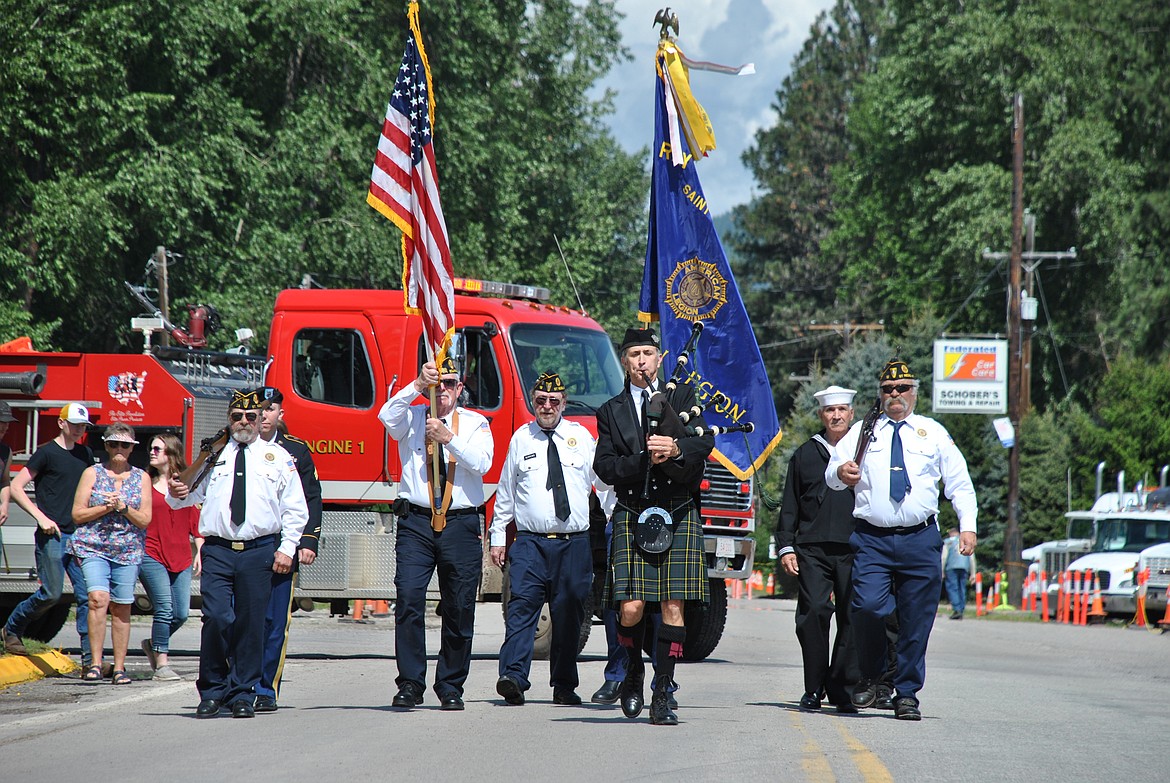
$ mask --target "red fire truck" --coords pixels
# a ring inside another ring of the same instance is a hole
[[[375,416],[384,400],[415,378],[424,357],[420,319],[404,315],[401,291],[292,289],[277,296],[265,356],[251,356],[158,346],[143,354],[87,354],[0,350],[0,398],[9,402],[17,417],[5,440],[14,448],[14,472],[38,445],[56,436],[56,414],[68,400],[86,403],[97,428],[120,420],[134,426],[141,437],[134,463],[144,465],[150,435],[163,431],[179,432],[193,458],[200,442],[222,428],[230,392],[266,383],[282,389],[289,430],[310,443],[326,500],[317,562],[301,571],[296,594],[303,609],[327,601],[340,614],[351,599],[394,599],[394,524],[388,505],[396,498],[401,468],[396,447]],[[534,417],[527,394],[540,370],[557,369],[570,389],[568,416],[596,432],[594,410],[622,388],[623,376],[611,340],[594,320],[582,312],[548,303],[548,289],[460,278],[456,295],[457,334],[452,351],[466,374],[467,405],[488,417],[496,443],[494,465],[484,479],[491,498],[512,432]],[[708,656],[720,639],[726,616],[725,579],[749,576],[755,552],[752,486],[711,459],[703,482],[703,511],[712,603],[688,608],[686,655],[695,660]],[[0,569],[0,614],[7,615],[16,602],[35,588],[31,520],[12,504],[12,520],[3,527],[7,568]],[[498,601],[505,592],[504,575],[489,562],[486,535],[480,598]],[[69,605],[64,603],[33,635],[51,638],[65,620]],[[548,622],[538,628],[538,649],[547,642]],[[485,508],[485,526],[493,505]]]

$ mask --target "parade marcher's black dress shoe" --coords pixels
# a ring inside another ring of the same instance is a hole
[[[873,706],[878,696],[878,681],[866,678],[862,678],[855,688],[851,698],[852,704],[859,709]]]
[[[895,708],[894,701],[894,693],[892,687],[886,684],[879,683],[877,691],[877,697],[872,705],[874,709],[892,710]]]
[[[409,681],[403,683],[400,687],[398,692],[394,697],[392,701],[392,707],[410,709],[423,703],[423,694],[419,686],[414,683]]]
[[[440,709],[446,711],[461,711],[465,709],[465,705],[463,700],[459,695],[453,694],[449,694],[440,698]]]
[[[255,711],[253,705],[246,701],[241,700],[234,702],[231,706],[231,713],[233,718],[251,718],[255,717]]]
[[[922,718],[917,699],[910,697],[898,697],[894,701],[895,718],[901,720],[919,721]]]
[[[553,703],[559,705],[574,706],[578,706],[582,704],[582,699],[573,689],[554,689],[553,696]]]
[[[642,711],[644,704],[643,685],[645,672],[644,668],[640,670],[628,670],[626,676],[621,685],[619,696],[623,713],[628,718],[636,718]]]
[[[614,680],[606,680],[602,686],[591,696],[591,702],[599,704],[613,704],[618,701],[620,692],[621,682]]]
[[[198,704],[196,715],[197,718],[211,718],[218,715],[222,706],[219,700],[213,699],[204,699]]]
[[[655,679],[649,713],[649,717],[651,725],[678,725],[678,717],[670,708],[668,704],[668,694],[667,689],[671,683],[665,676]]]
[[[843,702],[834,705],[838,714],[856,714],[860,711],[851,702]]]
[[[264,713],[275,712],[279,709],[275,698],[264,695],[260,695],[256,697],[254,708],[255,713]]]
[[[821,698],[819,694],[811,693],[806,693],[800,698],[799,706],[801,710],[811,711],[820,710],[821,708]]]
[[[498,694],[503,697],[507,704],[517,706],[522,706],[525,702],[525,696],[519,683],[511,677],[506,675],[500,677],[497,682],[496,689]]]

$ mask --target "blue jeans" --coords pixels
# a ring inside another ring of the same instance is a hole
[[[151,636],[151,646],[156,653],[169,654],[169,639],[188,619],[190,607],[192,571],[191,566],[178,573],[168,571],[166,567],[148,555],[144,555],[139,571],[139,577],[153,606],[153,618]]]
[[[964,569],[947,569],[945,573],[945,581],[947,593],[954,612],[962,614],[965,608],[967,593],[968,572]]]
[[[22,637],[30,625],[58,602],[63,593],[64,575],[68,573],[77,605],[76,618],[76,628],[78,632],[83,666],[90,664],[90,650],[88,634],[88,596],[80,562],[65,550],[72,534],[62,534],[58,537],[45,535],[38,530],[35,536],[35,559],[40,582],[39,589],[13,609],[5,626],[7,631]]]

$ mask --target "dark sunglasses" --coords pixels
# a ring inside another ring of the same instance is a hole
[[[449,389],[456,389],[460,382],[458,379],[445,379],[441,380],[441,384],[444,388]]]
[[[151,446],[150,453],[155,454],[162,453],[166,450],[162,447]]]
[[[895,393],[904,394],[910,391],[915,387],[911,384],[899,384],[888,386],[884,385],[880,387],[882,393],[889,395]]]
[[[106,441],[105,445],[108,448],[112,448],[119,449],[123,448],[128,449],[132,449],[134,444],[124,442],[116,441]]]
[[[545,406],[558,407],[562,401],[560,397],[539,396],[534,399],[536,406],[541,407]]]
[[[248,422],[253,423],[257,421],[259,414],[255,412],[234,412],[229,415],[232,422],[238,422],[246,418]]]

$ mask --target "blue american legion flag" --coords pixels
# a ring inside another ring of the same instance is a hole
[[[402,231],[404,305],[406,312],[422,316],[427,350],[437,363],[441,361],[454,329],[454,302],[453,269],[446,228],[441,206],[433,143],[434,103],[429,69],[419,27],[417,2],[411,2],[408,9],[410,33],[384,121],[373,168],[367,202]]]
[[[764,462],[782,438],[773,395],[755,336],[717,233],[699,181],[694,158],[684,149],[681,166],[672,162],[671,123],[677,121],[677,112],[667,102],[662,49],[657,78],[649,234],[645,267],[639,305],[639,318],[644,321],[660,320],[663,350],[673,354],[684,348],[695,321],[703,321],[704,329],[692,358],[688,379],[701,403],[707,404],[704,415],[710,425],[725,426],[754,423],[754,432],[718,435],[713,455],[739,479],[748,479]],[[710,401],[716,391],[724,397]],[[666,368],[675,366],[668,355]],[[675,129],[674,139],[683,136]]]

